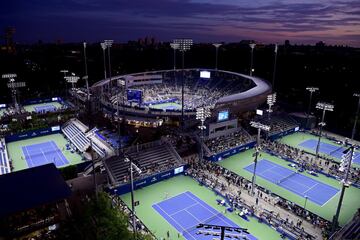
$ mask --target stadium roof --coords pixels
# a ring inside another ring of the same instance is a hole
[[[44,204],[53,203],[63,199],[71,195],[71,190],[62,177],[54,164],[48,164],[3,175],[0,175],[0,190],[1,194],[0,199],[0,217],[1,217],[34,208]]]

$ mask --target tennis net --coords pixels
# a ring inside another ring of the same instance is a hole
[[[293,172],[285,177],[281,179],[278,181],[277,180],[277,184],[280,184],[291,177],[297,174],[297,172],[293,171],[295,172]]]
[[[218,212],[217,213],[206,219],[200,222],[199,222],[195,225],[183,230],[182,233],[184,236],[184,233],[188,233],[192,231],[197,228],[198,224],[204,224],[208,223],[217,218],[222,216],[222,213]]]

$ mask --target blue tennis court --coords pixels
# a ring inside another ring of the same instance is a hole
[[[159,203],[154,204],[153,208],[175,228],[176,228],[178,232],[182,233],[183,237],[188,240],[211,240],[215,237],[211,235],[197,235],[198,230],[196,227],[198,224],[203,223],[226,226],[238,227],[239,226],[225,216],[207,204],[189,191],[187,191],[163,201]],[[243,239],[248,239],[255,240],[256,238],[250,234],[242,233],[244,237]],[[214,232],[219,230],[210,230]]]
[[[334,157],[338,159],[341,159],[344,151],[346,150],[346,148],[334,145],[328,143],[320,142],[319,151],[321,153],[323,153]],[[315,152],[318,141],[314,139],[308,139],[310,140],[303,141],[303,142],[299,144],[299,146],[313,150]],[[359,152],[355,152],[353,162],[360,165],[360,154]]]
[[[51,112],[56,111],[56,107],[54,105],[50,104],[49,105],[37,106],[34,107],[35,111],[39,113],[42,112]]]
[[[286,189],[302,197],[307,198],[311,201],[319,205],[323,205],[328,202],[331,198],[335,196],[339,190],[333,187],[328,185],[309,177],[296,172],[277,164],[265,159],[263,159],[257,162],[256,175],[261,177]],[[254,162],[246,167],[244,169],[252,173],[254,168]]]
[[[29,145],[22,147],[22,150],[25,157],[26,162],[29,167],[33,167],[42,165],[50,163],[54,163],[57,167],[60,167],[65,165],[69,163],[68,161],[57,146],[54,141],[48,141],[41,143],[37,144]]]

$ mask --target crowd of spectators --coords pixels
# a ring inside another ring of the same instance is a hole
[[[194,157],[187,160],[191,167],[188,169],[187,173],[200,182],[205,184],[228,199],[232,207],[238,208],[240,217],[245,211],[243,210],[247,208],[247,212],[254,215],[275,227],[279,227],[282,229],[292,233],[297,233],[299,239],[311,239],[310,234],[303,227],[303,221],[306,221],[312,225],[321,229],[324,236],[327,236],[330,224],[331,223],[297,205],[294,203],[274,194],[270,194],[267,190],[259,186],[254,189],[255,195],[251,195],[251,182],[248,180],[216,164],[209,162],[200,162]],[[289,213],[287,216],[282,216],[277,212],[271,211],[266,209],[266,206],[259,207],[257,204],[260,198],[261,199],[270,205],[280,207]],[[247,198],[255,198],[255,204],[246,203],[244,193]],[[293,221],[295,217],[297,220]]]
[[[250,142],[254,140],[245,130],[241,129],[239,129],[239,130],[230,134],[218,137],[205,140],[205,144],[213,154],[215,154],[220,153],[225,151],[245,144]]]

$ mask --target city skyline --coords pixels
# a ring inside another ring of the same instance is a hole
[[[195,42],[214,42],[218,41],[235,42],[245,39],[252,39],[259,42],[268,43],[283,43],[287,38],[291,43],[304,44],[314,44],[320,40],[330,45],[348,45],[356,47],[360,47],[360,1],[322,0],[317,1],[303,0],[269,1],[265,2],[257,0],[253,1],[245,0],[234,1],[230,0],[217,1],[213,0],[158,0],[154,2],[143,0],[134,1],[118,0],[107,0],[99,2],[92,0],[69,0],[29,1],[19,0],[4,2],[0,12],[0,29],[11,26],[16,28],[15,41],[21,43],[32,43],[41,40],[48,42],[59,40],[66,42],[77,42],[85,40],[91,42],[96,42],[108,38],[120,42],[124,42],[148,36],[152,36],[161,41],[169,41],[174,38],[181,37],[192,37]]]

